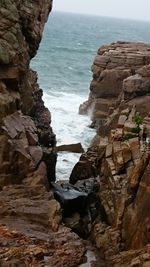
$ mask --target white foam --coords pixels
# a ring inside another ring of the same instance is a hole
[[[90,123],[90,118],[86,116],[82,116],[78,114],[78,109],[80,104],[85,100],[85,96],[80,96],[73,93],[59,92],[53,93],[53,95],[51,94],[44,93],[43,98],[45,104],[51,112],[52,116],[52,126],[55,133],[57,137],[57,144],[59,145],[63,144],[76,143],[81,142],[82,145],[86,150],[89,139],[93,139],[92,138],[96,132],[88,127]],[[73,153],[59,153],[58,157],[57,166],[57,179],[68,179],[72,169],[75,164],[78,160],[80,155]]]

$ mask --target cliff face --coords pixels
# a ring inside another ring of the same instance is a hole
[[[93,114],[92,118],[94,123],[98,127],[97,134],[91,144],[91,148],[83,155],[71,174],[70,181],[74,183],[79,179],[83,180],[93,176],[99,183],[99,190],[98,194],[103,212],[99,221],[97,219],[93,227],[92,236],[99,250],[105,259],[108,266],[150,266],[150,237],[149,233],[150,219],[149,207],[150,208],[149,193],[150,177],[149,179],[150,165],[150,146],[149,141],[150,133],[150,129],[149,125],[150,121],[149,115],[150,109],[149,105],[150,95],[150,46],[142,43],[132,43],[118,42],[100,48],[92,66],[93,72],[93,80],[91,83],[89,100],[79,107],[82,113],[86,113],[89,107],[93,109]],[[139,130],[135,118],[141,117],[141,113],[144,119]]]
[[[0,266],[22,266],[26,267],[31,266],[50,266],[73,267],[78,266],[84,259],[85,248],[80,239],[67,228],[60,226],[61,218],[61,208],[59,204],[53,197],[53,192],[45,190],[49,185],[48,181],[55,181],[55,175],[56,153],[54,152],[55,142],[55,136],[50,126],[51,120],[51,114],[42,101],[42,92],[37,83],[37,74],[30,69],[30,61],[37,51],[42,35],[43,29],[49,13],[52,7],[52,0],[1,0],[0,3],[0,108]]]
[[[55,180],[54,168],[55,169],[56,156],[52,151],[51,147],[55,145],[55,137],[50,126],[51,118],[50,112],[44,106],[42,99],[42,90],[39,89],[37,82],[37,76],[35,72],[30,69],[30,60],[36,54],[42,35],[43,29],[49,13],[52,7],[52,1],[47,0],[41,1],[20,1],[3,0],[0,4],[0,14],[1,18],[0,23],[0,187],[10,183],[19,183],[25,178],[32,176],[35,170],[37,170],[42,163],[43,172],[48,161],[53,162],[53,169],[47,168],[49,179]],[[44,150],[43,146],[49,148]]]
[[[80,113],[87,113],[89,108],[93,110],[92,117],[93,125],[97,126],[102,125],[105,123],[109,115],[112,114],[115,108],[118,107],[119,101],[123,100],[128,101],[136,97],[136,101],[131,101],[131,105],[136,102],[137,108],[141,113],[146,114],[149,110],[149,105],[150,79],[149,71],[150,67],[150,45],[142,43],[120,42],[119,41],[109,45],[105,45],[99,48],[96,56],[92,66],[93,78],[90,87],[90,91],[89,98],[87,102],[80,106]]]

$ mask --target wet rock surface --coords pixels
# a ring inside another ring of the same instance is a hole
[[[68,183],[63,182],[55,183],[57,184],[51,183],[53,190],[55,199],[59,202],[62,208],[63,220],[66,226],[70,228],[81,237],[83,238],[87,238],[90,234],[92,225],[92,223],[99,214],[100,207],[98,199],[96,195],[96,194],[98,190],[98,184],[96,180],[91,178],[85,181],[78,181],[74,186]]]
[[[84,245],[80,239],[66,227],[60,226],[61,218],[61,209],[59,203],[53,199],[53,194],[45,191],[44,187],[38,186],[33,187],[25,186],[13,186],[6,186],[0,193],[0,265],[3,266],[25,266],[59,266],[57,267],[65,266],[74,267],[79,265],[84,259],[85,248]]]

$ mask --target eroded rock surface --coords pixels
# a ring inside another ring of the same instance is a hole
[[[150,154],[149,137],[150,133],[149,128],[149,117],[145,117],[138,133],[135,130],[137,126],[134,120],[134,116],[138,114],[135,106],[130,107],[130,104],[127,108],[122,110],[118,109],[118,120],[115,121],[113,129],[109,129],[106,136],[97,135],[92,142],[92,147],[84,154],[76,165],[71,176],[72,181],[82,180],[85,181],[88,177],[87,172],[83,169],[84,164],[87,160],[92,163],[95,169],[95,174],[90,173],[99,183],[99,192],[98,192],[101,208],[99,211],[101,216],[95,220],[91,236],[105,261],[106,265],[119,266],[150,266],[150,238],[149,234],[150,216],[149,209],[150,205],[149,196],[149,188]],[[89,151],[94,151],[90,156]],[[144,132],[146,132],[146,139],[144,133]],[[99,151],[103,151],[102,155]]]
[[[43,0],[43,2],[39,1],[7,1],[3,0],[0,4],[0,13],[1,17],[0,26],[0,112],[0,185],[1,189],[5,185],[13,183],[20,183],[25,178],[32,175],[39,167],[40,163],[44,161],[42,146],[54,148],[55,144],[55,136],[50,126],[51,120],[51,115],[47,108],[45,108],[42,99],[42,90],[38,88],[37,79],[37,74],[29,68],[31,58],[36,54],[42,35],[44,25],[47,20],[49,12],[52,6],[52,1]],[[53,162],[53,166],[55,166],[56,160],[56,154],[50,151],[49,162]],[[54,171],[48,174],[50,180],[55,180]],[[45,171],[43,166],[43,176],[45,176]],[[45,160],[45,164],[48,165],[48,164]]]
[[[47,266],[54,267],[52,266],[63,267],[76,267],[84,261],[85,248],[81,240],[67,228],[63,226],[60,226],[61,218],[61,209],[59,203],[53,199],[53,194],[45,191],[44,187],[38,186],[33,187],[20,185],[16,186],[6,186],[0,193],[0,265],[4,267],[7,266],[26,266],[24,267],[33,266]]]
[[[150,74],[149,70],[150,66],[150,45],[142,43],[124,42],[119,41],[109,45],[105,45],[99,48],[92,67],[93,77],[90,87],[90,92],[89,99],[84,104],[80,106],[80,114],[88,113],[91,109],[93,125],[97,126],[102,125],[105,123],[109,115],[111,115],[116,107],[118,107],[118,103],[122,100],[128,101],[131,100],[130,105],[137,104],[137,110],[145,114],[149,111],[148,105],[149,101],[150,85]]]
[[[35,55],[39,46],[45,22],[52,7],[52,0],[35,1],[27,0],[2,0],[0,3],[0,104],[0,266],[6,267],[11,266],[26,266],[75,267],[84,261],[85,248],[80,239],[67,228],[59,225],[62,217],[60,206],[49,189],[49,181],[55,181],[55,169],[56,161],[55,144],[56,146],[55,136],[50,125],[51,121],[51,116],[50,112],[44,105],[42,98],[42,92],[37,83],[37,74],[30,69],[30,61]]]

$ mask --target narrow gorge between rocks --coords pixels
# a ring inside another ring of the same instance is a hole
[[[52,6],[52,0],[35,1],[27,0],[2,0],[0,4],[0,159],[0,266],[5,267],[108,267],[150,267],[150,200],[149,195],[150,171],[150,47],[148,35],[149,29],[145,33],[146,22],[133,22],[116,19],[60,13],[52,13],[48,19]],[[113,41],[125,38],[129,41]],[[44,26],[47,21],[47,25],[43,36]],[[80,152],[75,154],[65,150]],[[136,42],[141,39],[145,42]]]

